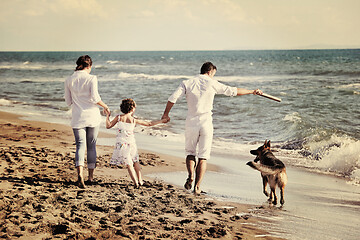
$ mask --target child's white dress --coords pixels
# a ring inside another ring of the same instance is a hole
[[[120,119],[120,115],[119,117],[118,126],[118,130],[116,139],[116,143],[113,154],[111,159],[110,164],[121,165],[131,165],[139,161],[139,157],[135,139],[134,132],[135,122],[131,123],[121,122]]]

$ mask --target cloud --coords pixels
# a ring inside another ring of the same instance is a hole
[[[139,19],[146,18],[151,18],[155,16],[155,13],[153,11],[147,10],[143,10],[141,11],[140,11],[133,13],[129,15],[129,18],[141,18]]]
[[[107,12],[104,10],[103,5],[105,4],[100,4],[98,0],[20,0],[16,1],[8,0],[1,0],[0,5],[1,10],[0,19],[4,21],[8,18],[17,19],[21,22],[21,19],[26,18],[26,19],[30,18],[43,17],[45,16],[49,18],[54,17],[57,15],[62,16],[66,15],[81,16],[87,16],[101,18],[107,18],[108,16]]]
[[[354,31],[360,18],[358,12],[360,1],[356,0],[341,1],[311,0],[294,1],[282,0],[273,1],[263,0],[141,0],[0,0],[0,29],[3,33],[1,42],[4,49],[79,49],[73,39],[88,35],[92,36],[90,41],[80,43],[81,49],[134,50],[209,49],[254,48],[291,48],[292,46],[309,45],[314,43],[358,45],[360,37],[358,31]],[[165,33],[171,37],[171,41],[163,37]],[[148,41],[142,40],[145,34]]]
[[[238,5],[238,2],[234,1],[226,0],[222,0],[218,2],[217,7],[217,8],[226,19],[232,22],[243,22],[245,21],[247,16],[245,12],[242,7]]]
[[[106,11],[104,11],[103,6],[105,4],[101,4],[96,0],[56,0],[54,1],[48,1],[49,4],[51,9],[55,12],[60,13],[64,11],[69,11],[78,14],[82,15],[86,14],[88,16],[93,16],[103,18],[109,17]]]

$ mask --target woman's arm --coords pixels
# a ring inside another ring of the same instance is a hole
[[[91,101],[102,107],[103,107],[103,113],[106,115],[110,114],[110,110],[106,104],[102,101],[100,96],[98,92],[98,84],[97,77],[95,76],[93,76],[92,83],[90,91],[91,91]]]
[[[117,115],[110,123],[110,118],[109,120],[110,114],[107,114],[106,121],[106,128],[109,129],[113,127],[118,121],[119,120],[119,116]]]
[[[64,86],[65,90],[65,94],[64,95],[65,101],[68,106],[72,105],[72,101],[71,92],[67,84],[67,81],[65,81]]]
[[[97,101],[97,105],[101,106],[102,108],[103,106],[103,111],[105,115],[110,115],[110,110],[106,104],[101,100],[98,102]]]

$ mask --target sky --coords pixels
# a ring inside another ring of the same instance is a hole
[[[360,0],[354,0],[0,0],[0,51],[141,51],[196,50],[237,50],[260,49],[302,49],[325,48],[360,48],[360,33],[359,29],[360,17]]]

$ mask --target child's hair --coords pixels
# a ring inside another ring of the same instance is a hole
[[[123,99],[121,104],[120,105],[121,112],[123,112],[125,114],[129,113],[132,109],[136,107],[136,104],[134,100],[130,98],[126,98],[128,99]]]

